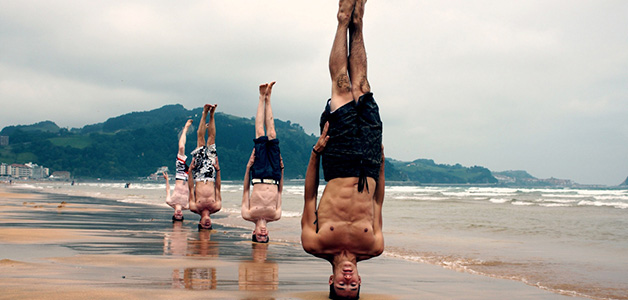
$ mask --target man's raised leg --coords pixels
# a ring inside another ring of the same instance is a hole
[[[349,25],[350,41],[349,71],[349,75],[351,82],[351,91],[353,95],[353,99],[357,101],[359,97],[371,91],[367,76],[367,58],[363,36],[363,18],[365,6],[367,0],[357,0],[353,14],[351,24]]]
[[[215,105],[210,105],[209,111],[210,119],[208,125],[207,123],[208,128],[207,130],[208,132],[207,145],[210,145],[215,144],[216,130],[214,114],[217,107],[217,104],[213,104]]]
[[[339,5],[339,10],[337,15],[338,23],[337,29],[330,55],[329,62],[329,67],[332,84],[331,109],[332,111],[353,100],[351,92],[351,85],[348,73],[348,56],[347,33],[348,27],[350,23],[356,0],[340,0]]]
[[[197,148],[201,147],[206,145],[205,134],[207,130],[207,115],[211,106],[212,105],[206,104],[205,104],[203,108],[203,112],[202,115],[197,132]]]
[[[268,86],[265,93],[265,117],[266,133],[270,141],[271,140],[276,138],[276,133],[275,129],[273,113],[272,112],[271,102],[270,100],[273,86],[277,82],[273,81]]]
[[[178,154],[181,156],[185,156],[185,148],[187,132],[189,128],[192,124],[193,120],[189,119],[186,123],[181,133],[181,135],[179,139],[178,150]]]
[[[259,100],[256,114],[255,123],[255,137],[256,139],[260,137],[265,135],[264,127],[265,103],[265,94],[269,83],[264,83],[259,86]]]

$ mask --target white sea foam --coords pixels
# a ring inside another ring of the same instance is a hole
[[[555,203],[566,204],[575,203],[579,200],[575,199],[562,199],[552,198],[546,199],[540,198],[542,199],[537,199],[538,202],[542,202]]]
[[[502,204],[510,201],[509,199],[503,198],[493,198],[489,199],[490,202],[498,204]]]
[[[539,206],[546,207],[567,207],[572,206],[567,204],[553,203],[542,203],[544,204],[539,204]]]
[[[576,205],[581,206],[586,206],[607,207],[612,207],[622,209],[627,209],[628,207],[628,203],[620,202],[611,202],[595,201],[591,201],[583,200],[585,201],[581,201]]]
[[[535,204],[531,202],[521,201],[512,201],[511,203],[512,205],[525,206],[530,206]]]

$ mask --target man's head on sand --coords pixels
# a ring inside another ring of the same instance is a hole
[[[357,266],[353,262],[346,261],[334,267],[333,273],[329,279],[330,290],[329,299],[359,299],[359,290],[360,292],[361,279],[358,273]]]
[[[269,238],[265,220],[257,220],[256,225],[252,235],[252,240],[253,242],[262,243],[267,243],[269,242]]]
[[[212,229],[212,223],[209,215],[209,211],[208,210],[204,210],[201,215],[201,219],[199,222],[199,230],[203,229],[208,230]]]
[[[174,213],[172,218],[173,222],[178,221],[183,221],[184,219],[184,218],[181,206],[180,205],[176,205]]]

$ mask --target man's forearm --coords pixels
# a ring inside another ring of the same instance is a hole
[[[311,150],[311,155],[306,172],[305,185],[305,190],[304,192],[306,200],[311,199],[316,199],[318,190],[319,180],[319,167],[320,155]]]

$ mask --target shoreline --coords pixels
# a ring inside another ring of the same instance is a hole
[[[104,299],[120,294],[130,295],[131,299],[180,297],[191,299],[206,297],[201,291],[211,291],[213,297],[224,299],[252,299],[275,297],[287,297],[299,299],[326,299],[326,281],[332,270],[327,262],[309,256],[297,245],[276,242],[260,249],[241,237],[249,230],[219,226],[207,235],[193,229],[196,220],[186,220],[179,229],[171,224],[169,209],[139,204],[120,203],[91,197],[69,196],[29,190],[0,185],[0,198],[4,200],[0,210],[0,253],[0,266],[5,294],[23,298],[40,298],[46,290],[59,290],[57,297],[67,299],[91,298]],[[567,297],[515,281],[457,272],[432,265],[383,256],[360,263],[360,269],[363,280],[361,299],[412,299],[418,296],[431,299],[504,299],[563,299]],[[15,237],[20,235],[29,237],[26,242]],[[32,274],[33,269],[44,272]],[[67,288],[70,283],[78,287]]]

